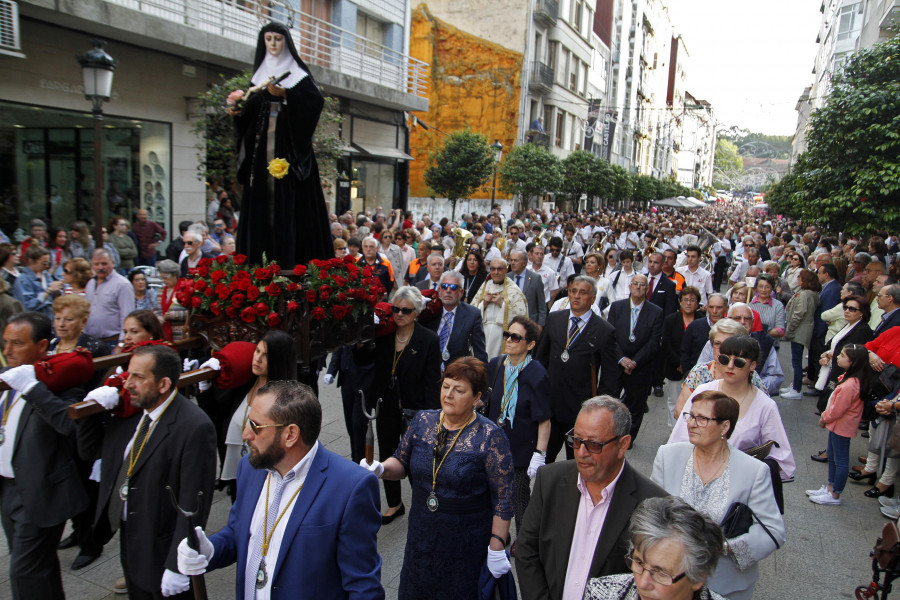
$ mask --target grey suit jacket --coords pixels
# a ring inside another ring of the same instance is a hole
[[[542,326],[546,323],[547,309],[543,283],[539,275],[526,268],[523,273],[524,280],[522,289],[527,301],[529,319],[530,319]],[[517,275],[513,272],[509,272],[508,277],[515,283]]]
[[[529,505],[525,513],[521,530],[518,535],[516,565],[522,598],[526,600],[562,600],[570,553],[581,495],[577,487],[578,471],[574,460],[550,464],[539,469]],[[610,506],[600,534],[588,576],[589,578],[629,572],[624,560],[627,546],[630,517],[637,504],[647,498],[667,495],[664,490],[633,469],[626,461],[610,502]]]
[[[415,285],[419,290],[424,291],[432,288],[432,283],[431,278],[427,276],[424,280],[418,282]]]
[[[785,541],[785,526],[774,497],[769,466],[764,463],[729,445],[730,451],[728,473],[729,481],[727,499],[714,506],[693,506],[717,522],[721,522],[731,503],[739,501],[748,505],[782,546]],[[716,571],[707,582],[708,587],[732,600],[752,599],[753,587],[759,576],[758,562],[776,550],[775,545],[762,526],[754,522],[747,534],[728,540],[735,555],[719,559]],[[660,446],[655,459],[651,479],[671,494],[683,497],[682,484],[686,467],[695,446],[689,442],[680,442]]]

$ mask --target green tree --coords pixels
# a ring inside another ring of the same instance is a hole
[[[246,90],[250,85],[251,71],[245,71],[227,79],[221,74],[222,83],[214,84],[205,92],[198,95],[202,115],[193,123],[191,131],[200,139],[196,147],[198,160],[197,174],[199,179],[209,181],[216,179],[236,179],[235,146],[235,135],[232,118],[228,115],[226,101],[227,95],[236,90]],[[342,147],[338,127],[342,120],[337,99],[333,97],[327,97],[313,141],[323,188],[329,189],[337,175],[337,160],[341,157]]]
[[[716,145],[714,163],[714,185],[719,188],[730,189],[736,185],[740,176],[743,172],[743,161],[738,152],[737,144],[723,138],[718,138]]]
[[[515,147],[507,156],[500,167],[500,189],[506,193],[518,195],[520,199],[519,211],[529,208],[532,197],[540,197],[547,193],[558,191],[561,183],[560,166],[560,161],[544,147],[526,143]]]
[[[638,203],[648,202],[653,199],[656,194],[657,188],[657,180],[650,176],[638,174],[634,176],[634,182],[631,200]]]
[[[438,196],[446,197],[451,204],[452,209],[451,220],[455,220],[455,211],[458,200],[462,198],[468,198],[473,192],[482,187],[491,176],[494,163],[494,156],[485,136],[466,130],[451,133],[442,147],[430,154],[429,165],[425,171],[425,180],[430,189]]]
[[[798,160],[790,174],[766,194],[778,209],[788,214],[819,223],[835,230],[855,234],[881,229],[893,230],[900,226],[900,35],[854,54],[832,78],[833,86],[824,106],[812,114],[807,135],[808,149]]]
[[[562,195],[568,198],[571,209],[576,209],[582,196],[586,196],[588,200],[589,210],[593,209],[593,198],[599,196],[604,188],[605,181],[604,162],[596,155],[588,151],[580,150],[571,153],[560,162],[561,185],[559,190]]]
[[[614,181],[613,196],[615,200],[621,201],[631,199],[634,187],[634,182],[632,177],[627,170],[619,165],[612,165]]]

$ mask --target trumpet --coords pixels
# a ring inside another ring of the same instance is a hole
[[[472,233],[462,228],[455,228],[451,230],[455,237],[454,255],[458,258],[462,259],[465,256],[467,247],[471,243]]]

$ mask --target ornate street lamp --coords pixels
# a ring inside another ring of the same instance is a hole
[[[82,68],[85,98],[92,102],[92,111],[94,118],[94,159],[95,181],[94,213],[95,225],[95,248],[102,248],[103,206],[102,128],[103,113],[102,104],[110,98],[113,79],[113,73],[117,65],[117,61],[104,51],[103,46],[107,43],[102,40],[92,39],[93,49],[76,57]]]
[[[493,176],[492,199],[491,207],[493,208],[495,201],[497,172],[502,156],[503,145],[496,138],[494,143],[490,146],[494,154],[495,163]]]

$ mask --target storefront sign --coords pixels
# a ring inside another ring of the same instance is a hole
[[[74,94],[83,95],[84,91],[83,83],[72,83],[63,81],[40,78],[39,83],[39,87],[42,89]],[[117,92],[113,91],[111,97],[112,100],[117,100],[119,96]]]

